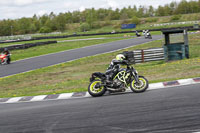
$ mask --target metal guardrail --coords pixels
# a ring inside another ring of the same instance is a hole
[[[157,61],[166,59],[164,57],[164,49],[162,48],[152,48],[154,49],[139,50],[134,51],[133,50],[134,54],[135,63],[140,63],[152,61]]]

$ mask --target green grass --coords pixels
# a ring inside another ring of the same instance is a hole
[[[99,36],[102,37],[107,37],[107,39],[95,40],[85,40],[69,42],[60,42],[58,43],[41,46],[34,47],[26,49],[19,50],[15,50],[11,51],[12,55],[12,60],[14,61],[27,58],[38,56],[42,55],[47,54],[64,51],[67,50],[79,48],[87,46],[89,46],[104,43],[106,43],[119,40],[130,39],[131,37],[127,37],[132,35],[134,34],[131,33],[129,34],[123,34],[121,35],[117,34],[105,36],[106,35]],[[153,32],[154,35],[160,34],[160,32]],[[57,39],[57,41],[68,40],[66,39]],[[78,39],[86,39],[83,37],[79,37],[81,38],[75,38]],[[126,37],[124,37],[124,35],[128,36]],[[92,38],[94,38],[93,36]]]
[[[79,48],[87,46],[95,45],[98,44],[111,42],[119,40],[127,39],[129,38],[114,38],[116,39],[94,40],[89,40],[74,42],[63,42],[52,44],[42,46],[34,47],[27,49],[17,50],[11,51],[12,55],[12,59],[13,61],[27,58],[47,54],[58,52],[64,51],[67,50]]]
[[[2,47],[14,45],[18,44],[33,43],[37,42],[52,41],[58,41],[71,40],[80,39],[95,38],[101,38],[105,37],[105,38],[124,37],[124,35],[136,36],[135,35],[134,33],[127,33],[125,34],[118,34],[102,35],[90,36],[86,36],[70,37],[66,38],[52,39],[44,39],[40,40],[28,41],[20,42],[6,43],[0,44],[0,47]],[[154,34],[158,34],[156,31]]]
[[[76,92],[87,91],[87,87],[89,83],[89,78],[92,72],[98,72],[106,72],[105,71],[109,64],[112,59],[115,58],[116,54],[121,53],[124,49],[116,52],[99,55],[97,56],[87,57],[77,60],[70,62],[57,65],[35,70],[30,72],[24,73],[19,74],[3,78],[0,78],[0,97],[26,96],[40,95],[45,94],[55,94],[71,92]],[[152,83],[164,81],[168,81],[187,78],[198,77],[200,76],[200,52],[199,54],[200,48],[200,38],[198,34],[189,36],[190,46],[190,52],[191,58],[183,60],[170,62],[159,61],[139,64],[133,65],[138,71],[140,75],[143,75]],[[152,42],[129,48],[125,50],[130,50],[143,49],[155,47],[162,47],[162,40],[158,40],[153,42]]]
[[[193,26],[193,24],[179,24],[171,25],[161,26],[157,26],[155,27],[150,25],[156,24],[154,23],[146,23],[144,24],[137,25],[137,27],[133,29],[126,29],[116,28],[112,25],[104,27],[97,29],[92,29],[91,31],[85,32],[78,32],[78,31],[75,33],[80,34],[90,34],[97,33],[112,32],[114,29],[117,32],[130,31],[141,30],[152,29],[156,29],[169,28],[178,27]],[[67,35],[71,35],[74,33],[70,32],[66,32],[65,34],[65,32],[60,34],[54,35],[40,35],[36,37],[47,36],[58,36]]]

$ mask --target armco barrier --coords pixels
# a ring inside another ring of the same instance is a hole
[[[48,41],[44,42],[39,42],[33,43],[29,43],[18,45],[13,45],[5,47],[0,48],[0,51],[3,51],[4,48],[8,48],[6,49],[10,50],[25,49],[32,47],[44,45],[50,44],[57,43],[57,41]]]

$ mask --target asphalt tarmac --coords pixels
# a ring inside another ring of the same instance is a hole
[[[87,98],[63,100],[36,102],[5,104],[0,104],[0,133],[195,133],[200,132],[200,84],[195,84],[191,85],[174,87],[148,91],[138,94],[134,93],[118,94],[93,98]]]
[[[161,35],[157,35],[152,37],[154,38],[152,39],[144,39],[144,37],[130,39],[113,42],[86,47],[70,50],[56,53],[52,54],[45,55],[27,59],[14,62],[8,65],[1,65],[0,68],[0,77],[3,77],[16,74],[25,72],[53,65],[61,63],[66,62],[84,57],[91,56],[95,55],[109,52],[114,51],[121,49],[148,42],[159,39],[163,38],[162,37]]]

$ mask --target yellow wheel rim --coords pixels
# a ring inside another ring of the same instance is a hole
[[[147,84],[145,79],[143,78],[139,78],[139,83],[140,81],[139,85],[135,84],[135,80],[132,81],[132,87],[136,90],[143,90],[145,88],[146,84]]]
[[[90,86],[90,91],[93,93],[97,93],[101,92],[104,88],[103,86],[99,88],[95,88],[95,86],[99,83],[101,83],[101,81],[94,81]]]

